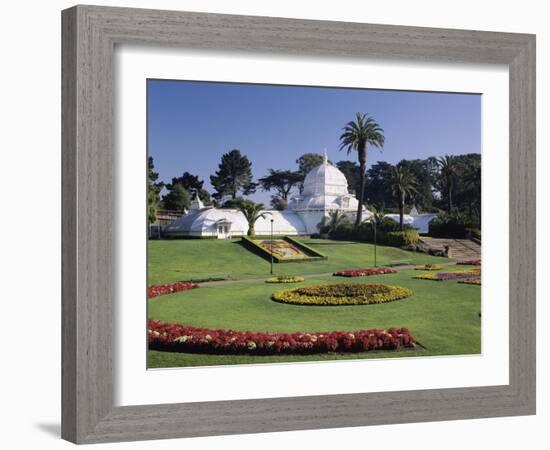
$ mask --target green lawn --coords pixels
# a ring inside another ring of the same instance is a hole
[[[280,356],[201,355],[150,351],[148,364],[150,368],[185,366],[348,359],[355,359],[408,356],[474,354],[480,353],[481,330],[480,309],[480,287],[450,281],[438,282],[412,279],[414,275],[423,272],[407,269],[394,274],[347,279],[325,275],[311,275],[300,286],[323,283],[344,282],[381,282],[412,288],[414,296],[387,304],[331,307],[290,305],[273,302],[270,297],[275,290],[296,287],[297,285],[273,285],[250,279],[232,283],[204,286],[198,289],[150,299],[148,305],[148,316],[165,321],[207,327],[259,331],[326,331],[407,326],[425,349],[359,354]],[[227,268],[227,255],[219,251],[220,261],[209,266],[199,256],[200,244],[206,244],[204,253],[234,245],[242,258],[232,262],[231,273],[235,278],[249,278],[264,275],[268,266],[258,257],[230,242],[205,241],[150,242],[150,280],[157,282],[185,278],[181,273],[198,273],[203,274],[224,272],[219,267]],[[351,267],[365,267],[372,264],[369,260],[371,246],[364,244],[338,243],[322,245],[323,241],[310,240],[308,244],[314,243],[330,258],[325,262],[280,264],[276,266],[277,273],[307,274],[316,271],[320,273]],[[405,252],[390,248],[379,248],[379,261],[383,262],[392,259],[411,259],[419,263],[444,260]],[[187,266],[190,272],[174,272],[176,268],[190,257],[179,255],[188,247],[194,252],[196,264]],[[166,274],[154,266],[161,260]]]
[[[234,279],[256,278],[268,275],[270,266],[269,262],[247,250],[240,244],[240,240],[188,239],[186,240],[153,240],[148,242],[148,285],[157,284],[210,276],[229,276]],[[326,273],[349,268],[363,268],[373,266],[374,260],[374,246],[366,243],[345,242],[317,239],[299,239],[329,257],[325,260],[274,264],[276,275],[295,275]],[[423,254],[404,251],[393,247],[377,246],[377,261],[379,265],[387,264],[393,260],[409,260],[415,264],[448,262],[448,258],[434,257]]]

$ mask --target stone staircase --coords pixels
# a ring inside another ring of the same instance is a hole
[[[421,239],[425,245],[442,251],[447,245],[449,248],[449,258],[459,261],[464,260],[481,259],[481,245],[468,239],[450,239],[440,238],[422,237]]]

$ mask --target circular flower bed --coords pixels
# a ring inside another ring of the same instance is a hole
[[[397,286],[393,286],[382,284],[341,284],[323,285],[319,285],[290,289],[275,292],[272,296],[273,300],[284,303],[303,305],[325,305],[329,306],[348,305],[356,305],[375,304],[389,302],[405,298],[410,296],[414,293],[409,289]]]
[[[304,278],[303,277],[291,276],[281,276],[277,277],[268,278],[265,283],[271,283],[275,284],[282,283],[294,283],[303,282]]]

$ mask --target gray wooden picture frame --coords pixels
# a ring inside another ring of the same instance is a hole
[[[76,6],[62,12],[62,234],[62,438],[77,443],[88,443],[280,431],[535,414],[535,39],[533,35],[244,16],[88,6]],[[126,43],[197,49],[358,58],[384,58],[428,61],[503,64],[509,67],[510,207],[510,299],[509,384],[498,386],[261,399],[115,407],[113,401],[114,262],[113,257],[114,232],[113,215],[114,202],[113,75],[114,45]]]

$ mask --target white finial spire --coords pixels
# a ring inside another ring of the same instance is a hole
[[[325,146],[324,151],[324,163],[325,165],[328,164],[328,160],[327,149]]]
[[[195,193],[195,197],[191,203],[190,208],[190,210],[200,210],[204,208],[204,205],[199,196],[199,194],[197,190]]]

